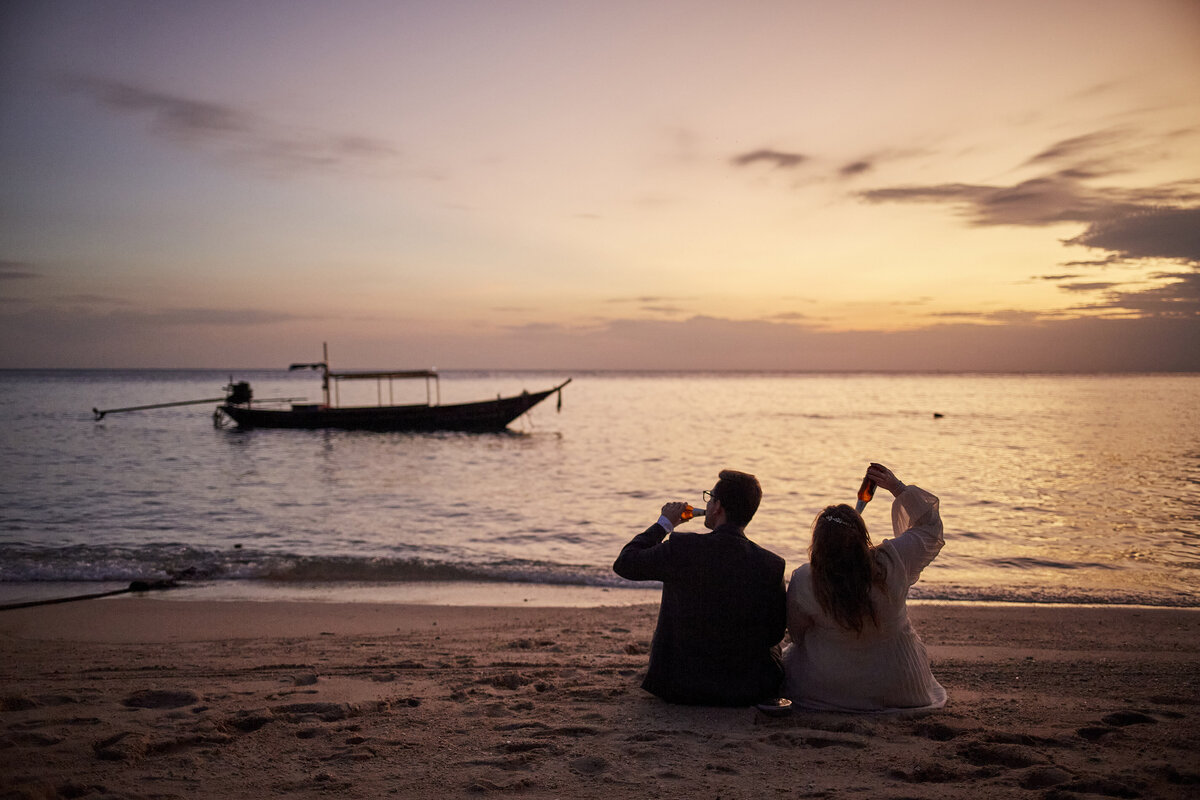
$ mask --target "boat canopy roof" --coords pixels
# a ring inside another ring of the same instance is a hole
[[[344,380],[369,379],[404,379],[427,378],[438,378],[438,373],[433,370],[410,370],[404,371],[362,372],[329,372],[328,376],[333,379]]]
[[[435,369],[425,370],[376,371],[339,372],[332,372],[325,361],[314,363],[294,363],[289,366],[289,371],[304,369],[320,369],[327,379],[331,378],[337,380],[364,380],[438,378],[438,374]]]

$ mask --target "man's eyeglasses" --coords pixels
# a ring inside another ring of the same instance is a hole
[[[713,493],[709,490],[705,490],[702,492],[702,496],[706,503],[710,502],[714,498]]]

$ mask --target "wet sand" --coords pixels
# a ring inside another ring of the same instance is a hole
[[[127,597],[0,612],[0,797],[229,798],[253,796],[399,798],[447,796],[734,798],[742,797],[985,798],[1200,797],[1200,610],[915,604],[911,612],[951,702],[939,712],[876,717],[800,712],[774,719],[755,710],[667,706],[639,689],[657,607],[515,608],[274,602],[207,602]]]

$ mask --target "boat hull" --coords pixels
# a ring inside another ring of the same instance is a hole
[[[505,430],[511,422],[562,387],[549,390],[472,403],[448,405],[367,406],[353,407],[294,406],[290,409],[255,408],[251,406],[225,403],[219,409],[243,428],[333,429],[380,431],[440,431],[497,432]]]

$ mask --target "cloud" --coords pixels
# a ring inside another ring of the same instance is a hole
[[[252,308],[211,308],[197,307],[174,309],[112,307],[120,301],[99,297],[108,308],[68,303],[49,305],[42,303],[0,307],[0,342],[21,343],[17,346],[0,347],[0,367],[96,367],[156,366],[167,367],[198,366],[222,367],[241,359],[254,359],[248,365],[259,366],[290,363],[298,340],[296,323],[315,323],[313,328],[325,326],[323,319]],[[318,341],[322,333],[310,334]]]
[[[1149,277],[1158,280],[1166,280],[1166,283],[1144,290],[1110,292],[1104,301],[1083,306],[1078,308],[1089,311],[1110,310],[1136,314],[1142,317],[1181,318],[1200,322],[1200,272],[1182,273],[1158,273]],[[1200,348],[1195,348],[1195,342],[1200,341],[1200,331],[1193,332],[1190,347],[1200,352]]]
[[[930,317],[936,319],[951,319],[974,320],[990,323],[1017,324],[1031,324],[1055,317],[1054,312],[1044,312],[1014,309],[1004,309],[989,311],[948,311],[930,313]]]
[[[1126,263],[1126,259],[1116,254],[1111,254],[1103,259],[1087,260],[1077,260],[1061,262],[1059,266],[1070,267],[1077,267],[1081,266],[1088,267],[1107,267]]]
[[[839,175],[844,178],[847,178],[862,174],[871,170],[875,166],[872,162],[865,160],[859,160],[844,165],[839,170]]]
[[[623,319],[586,327],[544,324],[514,326],[480,332],[432,330],[427,326],[396,324],[367,340],[345,332],[337,349],[383,364],[397,352],[419,352],[426,363],[447,369],[636,370],[750,370],[932,372],[1052,371],[1056,372],[1177,371],[1200,372],[1200,316],[1163,312],[1137,319],[1056,318],[1020,311],[971,312],[922,329],[897,332],[819,330],[810,326],[767,320],[736,320],[697,316],[686,319]],[[296,340],[319,337],[328,320],[303,329],[294,322],[258,325],[248,337],[245,324],[214,324],[202,331],[159,318],[157,328],[128,316],[39,312],[0,314],[0,340],[23,344],[0,351],[0,367],[103,367],[166,366],[257,367],[286,364],[296,360]],[[1194,278],[1179,276],[1192,286],[1134,296],[1144,307],[1177,305],[1189,295],[1195,309],[1197,288]],[[235,317],[242,322],[263,319],[242,310],[227,310],[207,320]]]
[[[183,308],[144,312],[140,311],[116,312],[111,317],[155,326],[198,325],[203,326],[258,325],[271,324],[309,318],[281,312],[255,309]]]
[[[1011,310],[988,313],[964,312],[964,321],[931,325],[922,329],[897,332],[863,331],[829,332],[794,324],[757,320],[733,320],[699,316],[684,320],[619,320],[588,330],[546,325],[510,329],[494,346],[522,360],[492,366],[514,368],[530,364],[549,369],[591,368],[596,369],[692,370],[924,371],[947,372],[1002,371],[1200,371],[1200,350],[1192,346],[1200,337],[1200,318],[1162,315],[1137,319],[1046,318],[1034,312]],[[485,354],[463,350],[462,359],[481,359]],[[455,363],[455,359],[436,356],[437,364]]]
[[[23,280],[34,279],[42,277],[39,273],[24,262],[2,260],[0,263],[0,281],[13,280]]]
[[[1077,169],[1081,159],[1086,164],[1100,163],[1108,158],[1097,160],[1088,158],[1093,152],[1100,151],[1107,153],[1128,139],[1130,132],[1122,129],[1108,129],[1065,139],[1054,144],[1032,157],[1026,162],[1026,166],[1050,162],[1073,162],[1073,169]]]
[[[261,309],[226,309],[197,307],[170,309],[140,309],[118,308],[105,311],[81,310],[76,304],[127,306],[127,301],[94,295],[76,295],[62,298],[66,305],[51,307],[43,306],[35,311],[49,320],[69,321],[72,327],[90,326],[97,329],[134,327],[145,329],[185,326],[212,326],[229,327],[269,325],[297,320],[305,320],[311,317]]]
[[[1114,159],[1094,159],[1095,151],[1113,149],[1129,136],[1124,129],[1111,129],[1058,141],[1028,160],[1024,166],[1051,166],[1051,171],[1007,186],[960,183],[882,187],[859,192],[856,196],[867,202],[936,203],[953,207],[974,226],[1007,226],[1038,227],[1067,223],[1081,223],[1087,226],[1083,233],[1063,242],[1068,245],[1084,246],[1109,251],[1110,255],[1101,260],[1068,262],[1067,266],[1106,266],[1134,259],[1165,258],[1200,263],[1200,181],[1188,179],[1147,187],[1124,188],[1091,186],[1091,179],[1119,171]]]
[[[1109,282],[1088,282],[1086,283],[1059,283],[1058,288],[1068,291],[1077,292],[1099,291],[1109,289],[1120,284]]]
[[[749,166],[761,162],[772,164],[775,168],[788,169],[798,167],[809,158],[802,154],[784,152],[772,149],[759,149],[735,156],[730,160],[735,166],[742,167]]]
[[[88,76],[73,76],[64,81],[68,89],[86,94],[110,111],[149,118],[151,131],[169,140],[217,150],[221,154],[245,159],[274,171],[287,171],[372,166],[393,161],[399,156],[395,147],[382,140],[355,134],[317,132],[278,125],[237,107],[158,91],[123,82]]]
[[[1122,258],[1130,259],[1151,258],[1177,259],[1200,264],[1200,207],[1194,208],[1167,208],[1139,210],[1121,217],[1094,223],[1081,235],[1065,243],[1107,250]]]
[[[71,295],[62,295],[55,298],[56,302],[63,303],[93,305],[105,305],[132,306],[131,302],[124,299],[101,295],[91,294],[75,294]]]
[[[640,296],[638,297],[622,297],[606,298],[603,302],[611,304],[637,304],[660,303],[669,299],[661,296]]]
[[[251,115],[232,107],[149,90],[121,82],[86,76],[77,76],[66,80],[68,87],[89,95],[109,109],[121,112],[136,113],[142,112],[150,116],[155,129],[170,135],[188,138],[250,133],[257,123]]]
[[[1096,222],[1135,212],[1138,206],[1098,192],[1088,191],[1077,178],[1061,174],[1030,179],[1008,187],[965,184],[941,184],[929,186],[903,186],[869,190],[859,193],[859,197],[869,202],[931,202],[956,206],[975,226],[996,226],[1005,225],[1035,227],[1070,222]]]

